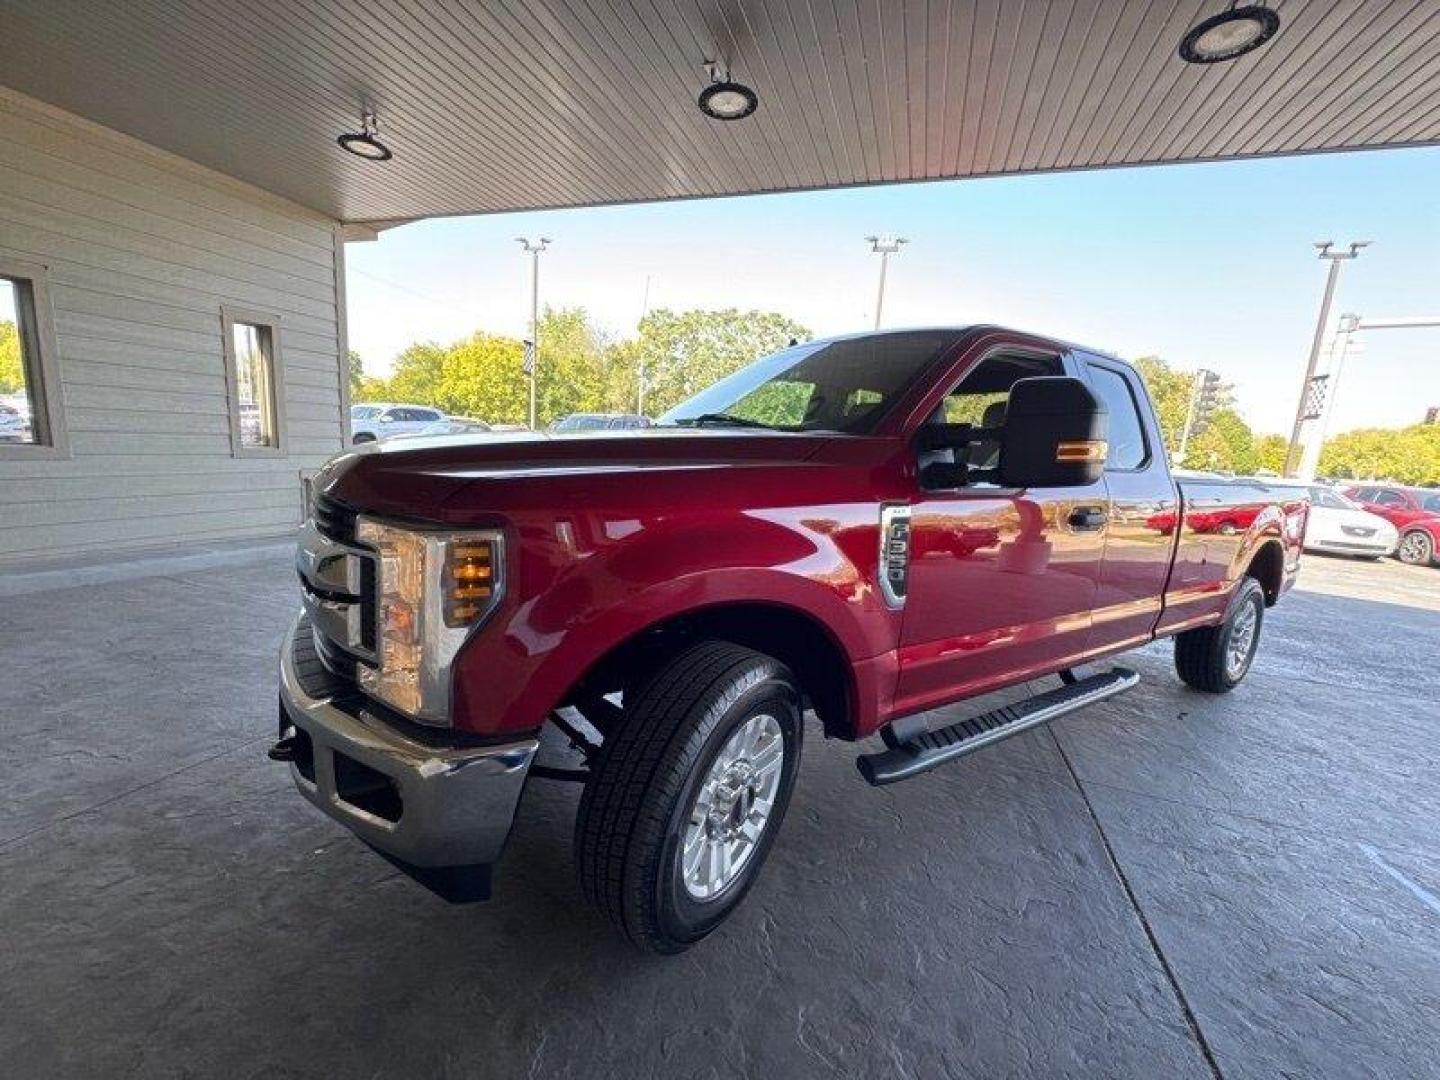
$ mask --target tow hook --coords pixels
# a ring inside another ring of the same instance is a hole
[[[297,760],[300,750],[298,735],[292,734],[281,738],[267,750],[267,756],[274,761],[286,763],[291,763]]]

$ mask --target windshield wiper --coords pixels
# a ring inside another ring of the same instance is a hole
[[[716,413],[705,413],[691,418],[680,418],[674,421],[677,425],[686,426],[702,426],[708,424],[772,430],[780,430],[774,425],[723,412]]]

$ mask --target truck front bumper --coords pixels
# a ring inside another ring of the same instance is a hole
[[[473,899],[474,886],[455,885],[458,880],[481,880],[480,892],[488,890],[488,867],[497,860],[505,844],[538,742],[534,737],[497,744],[465,744],[463,735],[408,726],[409,730],[384,719],[362,697],[329,674],[317,657],[309,624],[302,613],[287,634],[280,657],[280,724],[282,737],[293,727],[292,778],[303,796],[392,861],[449,899]]]

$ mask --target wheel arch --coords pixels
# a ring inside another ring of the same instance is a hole
[[[786,604],[765,599],[714,603],[666,615],[625,638],[593,662],[564,695],[563,703],[577,703],[621,688],[685,648],[702,640],[724,640],[776,658],[794,673],[809,707],[816,711],[828,736],[853,739],[857,726],[858,691],[852,660],[830,627],[812,613]]]
[[[1264,592],[1266,606],[1273,606],[1279,598],[1283,586],[1285,561],[1283,544],[1277,539],[1272,538],[1264,541],[1253,554],[1246,568],[1244,576],[1252,577],[1259,582]]]

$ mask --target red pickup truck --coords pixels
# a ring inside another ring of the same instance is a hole
[[[339,454],[317,476],[297,558],[304,607],[282,648],[278,759],[289,763],[301,794],[447,899],[483,898],[529,777],[583,782],[574,840],[582,892],[642,947],[673,953],[705,936],[743,899],[773,843],[795,784],[807,709],[830,739],[882,741],[856,761],[870,785],[900,781],[1134,686],[1138,675],[1120,667],[1081,673],[1079,666],[1173,635],[1178,676],[1200,691],[1228,691],[1247,674],[1265,613],[1294,581],[1307,509],[1303,502],[1235,506],[1255,490],[1171,478],[1145,386],[1126,362],[1063,343],[991,326],[869,334],[798,343],[711,386],[643,430],[480,441],[457,436],[382,442]],[[1054,689],[937,730],[922,715],[939,706],[1046,676],[1060,677]],[[1230,509],[1245,528],[1217,531],[1203,525]],[[574,760],[547,761],[545,748],[558,743]]]

